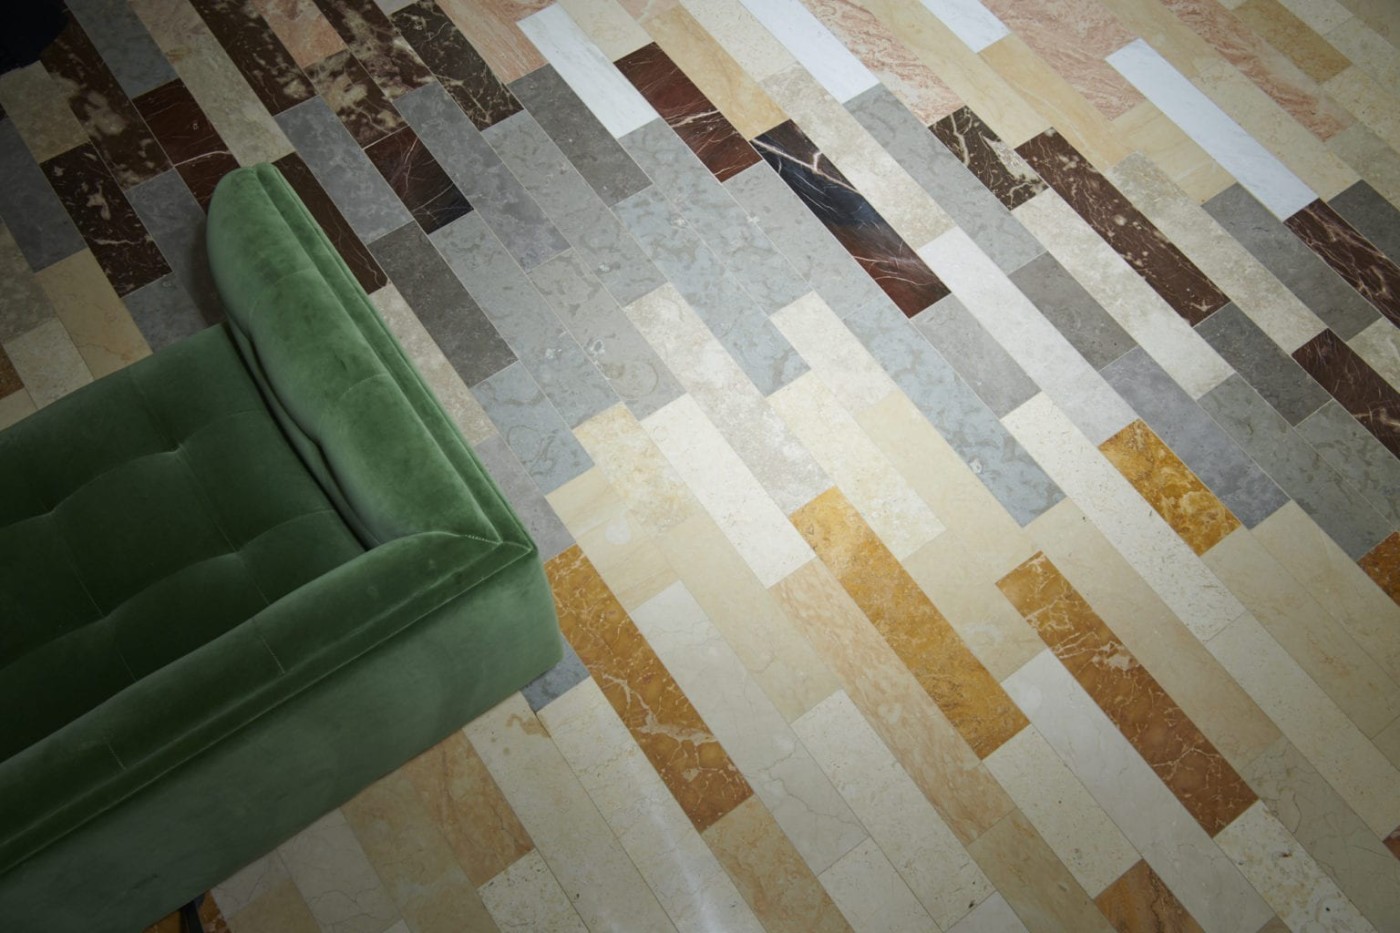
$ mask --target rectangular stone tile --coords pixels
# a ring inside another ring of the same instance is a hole
[[[1392,533],[1359,561],[1359,565],[1379,588],[1398,605],[1400,605],[1400,533]]]
[[[618,216],[651,258],[739,364],[761,393],[767,396],[806,371],[806,365],[768,319],[764,309],[755,305],[717,256],[682,219],[676,209],[653,186],[617,205]]]
[[[215,187],[223,175],[238,167],[238,163],[219,134],[181,80],[177,78],[136,98],[133,102],[201,207],[207,209]]]
[[[322,928],[366,929],[384,930],[399,919],[399,912],[361,844],[342,812],[337,808],[276,849],[311,913]]]
[[[1368,432],[1336,401],[1330,400],[1311,416],[1297,425],[1296,430],[1330,465],[1366,497],[1373,507],[1395,527],[1400,527],[1400,464],[1378,440]]]
[[[40,288],[31,269],[8,227],[0,222],[0,342],[27,332],[43,321],[53,316],[53,310]],[[4,192],[0,190],[0,203],[3,203]],[[59,213],[66,220],[66,214]]]
[[[808,294],[778,313],[772,320],[799,351],[825,385],[848,411],[857,416],[889,397],[899,393],[896,384],[842,321],[834,310],[816,294]]]
[[[24,67],[15,68],[0,76],[0,107],[18,131],[36,161],[42,162],[88,141],[86,132],[67,104],[67,95],[41,62],[34,62]]]
[[[1120,133],[1134,144],[1135,152],[1124,160],[1137,156],[1152,163],[1177,187],[1198,206],[1234,183],[1235,179],[1151,101],[1144,100],[1113,121]],[[1123,191],[1123,186],[1114,175],[1118,165],[1107,173]],[[1134,199],[1140,209],[1146,208],[1142,202]],[[1223,284],[1216,280],[1228,294],[1233,294]],[[1199,259],[1192,255],[1193,260],[1200,264]]]
[[[36,406],[27,390],[22,388],[0,398],[0,429],[7,428],[17,423],[35,411]]]
[[[269,112],[275,115],[314,96],[316,91],[277,35],[253,5],[242,0],[190,0],[251,88]]]
[[[274,163],[319,225],[360,285],[368,292],[376,291],[387,283],[387,278],[367,246],[359,237],[301,156],[294,152],[279,159]]]
[[[1309,445],[1255,392],[1238,377],[1233,377],[1201,400],[1202,406],[1250,456],[1354,558],[1359,558],[1390,531],[1389,523]]]
[[[511,83],[543,66],[545,62],[525,36],[515,26],[516,19],[544,5],[538,2],[522,4],[504,0],[445,0],[443,9],[457,27],[480,53],[492,71],[504,82]],[[407,4],[401,0],[392,0],[385,8],[388,13]]]
[[[207,320],[172,272],[128,294],[122,299],[137,328],[153,352],[196,333],[213,322]]]
[[[1346,339],[1356,335],[1377,318],[1379,313],[1306,246],[1242,186],[1234,185],[1203,204],[1206,211],[1329,327]]]
[[[1359,334],[1348,341],[1348,345],[1382,378],[1393,387],[1400,388],[1400,331],[1387,320],[1380,318]]]
[[[271,888],[236,914],[228,913],[228,922],[242,933],[314,933],[320,929],[305,900],[289,878],[283,878],[279,883]]]
[[[1347,223],[1393,262],[1400,263],[1400,210],[1363,179],[1330,200],[1327,205],[1343,218]]]
[[[1234,10],[1234,15],[1245,25],[1286,56],[1305,74],[1317,82],[1323,82],[1344,70],[1350,63],[1349,59],[1278,0],[1248,0]]]
[[[508,366],[515,359],[514,354],[471,297],[432,243],[416,224],[409,223],[373,244],[373,253],[464,382],[471,387]]]
[[[84,250],[41,271],[36,279],[94,377],[106,375],[150,354],[150,349],[90,251]]]
[[[694,516],[704,514],[700,503],[649,436],[641,421],[625,407],[616,406],[579,426],[575,433],[645,532],[662,536]]]
[[[541,929],[556,933],[587,933],[587,928],[539,852],[532,850],[479,889],[484,904],[499,928],[509,930]]]
[[[845,322],[944,438],[953,446],[1007,511],[1023,526],[1058,501],[1064,495],[945,361],[908,323],[900,320],[893,308],[875,304],[850,315]]]
[[[0,217],[31,270],[39,270],[82,249],[84,242],[46,176],[29,151],[12,121],[0,121],[0,171],[7,182],[0,186]]]
[[[543,492],[549,493],[585,470],[592,464],[559,414],[522,364],[517,361],[473,386],[473,392],[521,462]]]
[[[1285,225],[1363,297],[1393,323],[1400,327],[1400,267],[1353,227],[1325,202],[1318,199],[1285,220]]]
[[[1045,183],[1014,149],[1006,144],[973,110],[965,106],[930,125],[931,132],[1009,211],[1046,189]]]
[[[4,353],[3,345],[0,345],[0,398],[4,398],[21,391],[23,387],[22,382],[7,354]]]
[[[1087,692],[1205,831],[1214,836],[1254,803],[1255,796],[1233,768],[1042,552],[1000,580],[999,587]]]
[[[433,82],[433,75],[410,45],[405,41],[386,14],[373,0],[315,0],[316,4],[345,42],[347,47],[391,100],[397,100],[411,91]]]
[[[1391,386],[1333,331],[1324,331],[1295,351],[1293,357],[1356,419],[1396,456],[1400,458],[1400,391]]]
[[[471,212],[471,205],[444,172],[429,150],[424,146],[410,127],[404,127],[367,147],[365,153],[425,232],[432,233]]]
[[[205,319],[212,322],[223,319],[224,310],[209,267],[205,242],[205,215],[177,172],[168,172],[130,189],[127,198],[166,259],[185,292],[193,301]]]
[[[521,688],[521,692],[532,710],[538,713],[559,697],[590,676],[587,669],[571,645],[565,639],[563,658],[551,668]]]
[[[91,382],[93,377],[63,324],[56,318],[51,317],[25,333],[5,342],[4,349],[35,407],[41,408],[82,386]]]
[[[73,0],[67,7],[82,26],[103,60],[126,94],[133,98],[175,79],[175,74],[166,58],[127,4],[116,0]]]
[[[442,8],[430,0],[418,0],[393,12],[390,20],[433,73],[443,87],[479,129],[484,129],[520,110],[521,106],[510,91],[496,76],[471,43],[458,29]]]
[[[1182,933],[1201,933],[1201,927],[1147,862],[1140,859],[1096,897],[1095,902],[1109,922],[1120,932],[1151,928],[1155,925],[1165,929],[1178,930]]]
[[[948,933],[1027,933],[1027,928],[1001,894],[997,893],[985,900],[954,926],[949,929]]]
[[[832,896],[837,905],[857,930],[889,930],[926,929],[934,923],[926,910],[913,895],[888,858],[872,840],[867,839],[849,852],[819,876],[819,880]]]
[[[528,475],[520,462],[510,450],[504,438],[498,434],[493,434],[475,445],[473,449],[487,471],[495,481],[537,545],[542,560],[548,561],[574,543],[573,538]]]
[[[349,50],[344,48],[307,66],[306,73],[318,93],[363,148],[404,127],[404,123],[389,98]]]
[[[1149,427],[1224,504],[1247,527],[1252,528],[1288,501],[1288,497],[1275,483],[1187,393],[1142,350],[1136,349],[1104,369],[1104,376],[1133,407]]]
[[[1231,303],[1222,308],[1196,328],[1211,344],[1270,405],[1295,426],[1329,400],[1326,391],[1319,385],[1271,339]]]
[[[570,428],[616,403],[618,399],[603,376],[565,328],[527,276],[514,261],[478,215],[472,214],[438,231],[431,240],[496,332],[507,344]]]
[[[435,83],[398,100],[399,110],[451,179],[485,219],[513,256],[527,270],[567,248],[568,244],[466,116],[441,87]]]
[[[695,0],[681,0],[681,4],[705,31],[709,32],[715,39],[755,81],[759,82],[795,63],[793,56],[738,0],[710,0],[706,3]]]
[[[279,853],[275,850],[248,864],[218,884],[209,892],[211,899],[216,900],[222,913],[229,915],[239,913],[253,902],[283,884],[291,885],[290,875]],[[316,928],[312,919],[312,929]]]
[[[1065,269],[1052,254],[1043,253],[1010,274],[1011,280],[1016,286],[1094,368],[1100,370],[1135,347],[1135,342],[1123,329]]]
[[[914,323],[925,337],[953,367],[997,417],[1004,415],[1034,395],[1040,389],[1002,346],[967,309],[957,295],[950,295],[926,309],[914,318]]]
[[[344,52],[346,48],[344,40],[311,0],[251,0],[254,7],[281,40],[297,65],[305,69],[329,56]]]
[[[746,8],[812,75],[832,97],[844,104],[879,81],[827,28],[796,0],[741,0]]]

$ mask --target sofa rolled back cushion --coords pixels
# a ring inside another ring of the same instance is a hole
[[[497,543],[500,537],[464,482],[463,471],[480,472],[453,428],[443,423],[439,410],[345,265],[276,168],[265,164],[234,171],[223,179],[210,206],[207,231],[210,265],[240,351],[290,440],[353,530],[370,546],[424,531],[444,531]]]

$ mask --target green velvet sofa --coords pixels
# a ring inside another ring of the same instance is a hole
[[[552,598],[533,542],[402,352],[331,245],[275,168],[265,165],[238,170],[222,180],[208,212],[207,252],[229,320],[79,390],[0,434],[0,927],[5,933],[135,931],[211,887],[551,667],[562,655]]]

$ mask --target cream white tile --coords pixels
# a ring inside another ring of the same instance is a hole
[[[1060,263],[1163,369],[1194,398],[1199,398],[1229,377],[1234,370],[1054,191],[1045,191],[1018,207],[1014,213]]]
[[[1287,218],[1318,197],[1309,187],[1145,41],[1137,39],[1108,57],[1108,62],[1230,173],[1262,203],[1281,219]]]
[[[762,933],[762,928],[735,886],[592,678],[585,679],[548,705],[538,714],[557,746],[679,931],[729,930]]]
[[[878,83],[878,79],[798,0],[741,0],[744,6],[769,32],[773,34],[837,101],[845,103]]]
[[[600,469],[640,523],[652,533],[662,534],[701,511],[701,506],[631,411],[624,404],[618,404],[581,423],[573,432],[595,464]]]
[[[502,933],[587,933],[587,929],[537,849],[533,849],[478,889],[483,902]]]
[[[558,0],[558,4],[566,10],[570,16],[588,35],[608,61],[614,61],[652,42],[648,34],[617,0]]]
[[[768,698],[744,669],[741,662],[684,586],[678,582],[631,613],[637,625],[749,783],[814,873],[820,874],[867,837],[865,829]]]
[[[919,250],[919,255],[990,334],[1096,446],[1134,420],[1135,413],[1080,354],[961,228],[954,228]]]
[[[1384,836],[1400,825],[1400,774],[1252,616],[1246,615],[1208,642],[1208,647],[1247,692],[1272,717],[1287,738],[1298,748],[1376,834]]]
[[[1396,767],[1400,769],[1400,719],[1398,719],[1373,737],[1373,742],[1376,746]]]
[[[1387,319],[1379,317],[1374,323],[1348,341],[1349,345],[1357,354],[1392,386],[1400,390],[1400,330]]]
[[[1007,27],[978,0],[921,0],[922,4],[975,52],[983,49],[1009,34]]]
[[[235,914],[281,883],[290,879],[287,868],[279,853],[275,850],[246,866],[212,889],[211,893],[224,916]]]
[[[398,911],[343,814],[337,808],[280,846],[277,851],[319,926],[328,933],[381,933],[400,919]]]
[[[464,731],[557,880],[567,899],[590,929],[642,928],[652,930],[674,930],[674,926],[546,731],[518,692],[466,726]]]
[[[867,839],[820,875],[819,879],[856,933],[902,933],[906,931],[933,929],[933,922],[886,857],[871,839]]]
[[[681,4],[751,77],[758,82],[791,66],[796,61],[785,47],[742,6],[740,0],[681,0]]]
[[[1216,836],[1217,843],[1291,930],[1330,931],[1375,931],[1369,923],[1309,854],[1261,802],[1257,802]]]
[[[1028,933],[1027,928],[999,892],[980,904],[957,924],[949,929],[947,933]]]
[[[642,421],[649,435],[765,586],[770,586],[813,557],[810,548],[695,401],[686,394]]]
[[[844,407],[853,414],[858,414],[882,400],[898,387],[823,299],[816,292],[809,292],[772,316],[772,321]]]
[[[1070,422],[1042,392],[1002,419],[1011,433],[1099,529],[1191,631],[1202,640],[1212,637],[1245,612],[1244,607],[1156,512],[1147,508],[1134,488]]]
[[[92,375],[62,323],[57,318],[50,318],[27,332],[4,343],[4,349],[36,407],[41,408],[92,381]]]
[[[985,764],[1027,818],[1091,897],[1095,896],[1137,862],[1139,853],[1061,760],[1034,726],[1022,730],[985,759]]]
[[[614,137],[621,137],[659,117],[654,109],[617,70],[562,6],[555,4],[522,19],[517,24],[555,70]]]
[[[970,906],[993,893],[993,886],[844,691],[837,692],[792,724],[795,732],[871,834],[873,842],[902,878],[904,884],[942,930],[966,915]],[[835,889],[832,896],[845,907]]]
[[[1096,704],[1056,658],[1046,650],[1005,681],[1004,686],[1044,738],[1205,930],[1256,930],[1269,919],[1273,912]]]

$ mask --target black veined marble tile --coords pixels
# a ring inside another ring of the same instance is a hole
[[[417,0],[392,14],[391,21],[476,126],[483,130],[521,110],[521,105],[511,92],[496,76],[467,39],[433,0]]]
[[[181,80],[177,79],[136,97],[134,103],[202,208],[206,209],[218,181],[227,173],[238,167],[238,163],[219,134]]]
[[[471,205],[410,127],[405,127],[366,148],[366,154],[410,211],[424,232],[430,233],[472,211]]]
[[[1396,456],[1400,458],[1400,395],[1337,335],[1330,330],[1324,330],[1293,353],[1294,359],[1370,432]]]
[[[308,66],[307,73],[319,94],[362,147],[367,147],[404,127],[404,122],[384,92],[373,80],[363,66],[347,48]]]
[[[351,52],[390,99],[395,100],[408,92],[431,83],[434,76],[374,0],[314,0],[317,6],[340,35]]]
[[[1005,143],[969,107],[963,107],[932,125],[929,130],[1009,209],[1013,209],[1045,189],[1045,183],[1010,146]]]
[[[301,157],[294,152],[280,158],[274,164],[281,172],[326,234],[361,286],[368,292],[372,292],[387,284],[388,279],[365,245],[359,238]]]
[[[1331,207],[1320,200],[1316,200],[1285,220],[1285,224],[1315,253],[1394,324],[1400,327],[1400,268],[1348,223]]]

